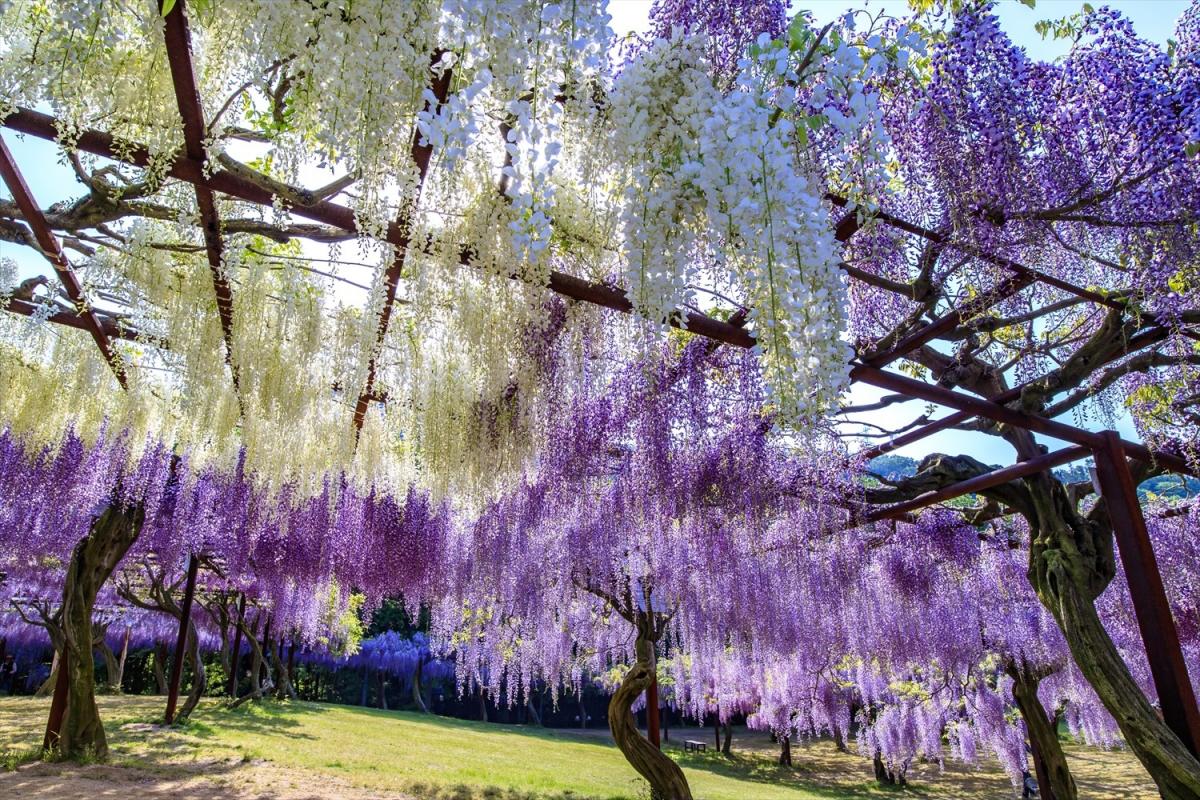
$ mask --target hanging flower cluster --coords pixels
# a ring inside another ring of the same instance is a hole
[[[852,39],[853,17],[835,32],[811,30],[804,17],[797,17],[781,40],[763,32],[737,62],[738,69],[730,85],[723,87],[711,59],[718,56],[705,33],[688,34],[682,26],[646,45],[617,78],[611,100],[612,140],[626,170],[621,177],[625,193],[621,216],[624,285],[635,307],[652,319],[664,321],[695,305],[696,285],[734,286],[747,305],[780,420],[810,421],[833,405],[845,385],[849,349],[844,342],[846,298],[839,257],[824,197],[828,183],[839,185],[865,173],[880,173],[888,145],[873,83],[906,61],[913,36],[902,29],[888,42],[874,33],[860,45]],[[869,188],[853,196],[869,197]]]

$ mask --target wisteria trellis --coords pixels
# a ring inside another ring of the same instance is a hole
[[[516,276],[569,296],[682,324],[681,304],[696,304],[696,291],[732,294],[747,307],[767,380],[742,380],[769,417],[732,427],[709,458],[771,439],[770,423],[807,419],[834,403],[847,361],[836,331],[848,323],[862,363],[851,375],[906,386],[872,369],[897,357],[994,403],[967,405],[954,422],[1002,434],[1028,462],[1038,446],[1020,426],[1123,396],[1161,448],[1152,464],[1188,469],[1193,356],[1197,113],[1197,12],[1184,15],[1173,51],[1143,43],[1119,16],[1102,10],[1059,23],[1076,44],[1061,65],[1034,64],[1007,40],[986,8],[957,14],[944,40],[926,53],[921,27],[876,20],[856,31],[853,18],[819,30],[772,4],[702,10],[684,2],[657,5],[658,41],[641,48],[609,86],[592,36],[604,37],[602,14],[510,3],[410,8],[362,5],[358,15],[287,16],[285,3],[251,4],[246,19],[206,3],[196,7],[204,37],[256,30],[269,43],[244,62],[266,77],[262,100],[208,109],[210,118],[236,112],[270,140],[275,167],[270,178],[221,153],[221,136],[206,144],[212,185],[244,200],[278,197],[274,220],[223,216],[226,235],[344,237],[349,229],[432,257],[406,279],[416,301],[405,335],[435,330],[385,383],[405,411],[372,418],[348,475],[334,469],[353,449],[324,410],[328,392],[363,385],[362,369],[383,362],[378,306],[359,320],[340,309],[332,350],[311,286],[269,266],[297,253],[269,245],[230,250],[225,272],[245,270],[230,350],[251,383],[240,427],[232,394],[212,390],[215,319],[184,313],[211,276],[182,292],[163,278],[187,263],[151,222],[105,242],[96,265],[169,311],[147,325],[177,348],[178,403],[165,416],[146,392],[70,410],[53,397],[63,373],[79,387],[96,381],[96,367],[64,343],[48,354],[46,369],[12,358],[12,428],[42,444],[58,441],[68,419],[91,441],[101,425],[181,443],[222,474],[247,463],[258,488],[299,509],[305,498],[404,492],[414,476],[479,504],[507,478],[541,474],[571,451],[553,437],[612,375],[595,362],[641,331],[526,290],[518,303],[487,292],[496,281],[434,267],[466,260],[503,282]],[[139,46],[158,47],[154,15],[128,19],[85,9],[51,20],[13,18],[38,34],[40,58],[80,79],[48,91],[65,142],[148,164],[147,177],[91,178],[86,214],[47,217],[61,231],[110,222],[97,195],[144,197],[163,175],[206,181],[195,160],[168,163],[175,117],[142,98],[112,97],[125,113],[121,134],[151,145],[105,144],[85,128],[94,100],[87,88],[115,57],[137,72]],[[287,187],[300,168],[295,131],[310,129],[324,159],[351,167],[328,191],[362,180],[352,215]],[[1098,635],[1085,612],[1113,575],[1112,540],[1100,534],[1081,606],[1033,568],[1034,585],[1065,631]],[[425,215],[445,213],[446,222],[401,231],[386,198],[396,190],[401,209],[416,198],[413,167],[391,143],[405,139],[408,117],[446,160],[419,194]],[[985,496],[1094,539],[1107,524],[1103,505],[1048,520],[1036,504],[1058,490],[1045,477],[1028,476],[1023,495],[1002,485]],[[1180,753],[1150,753],[1129,729],[1123,732],[1165,790],[1189,797],[1197,776]],[[890,500],[977,475],[986,465],[936,459],[918,482],[897,488]],[[481,107],[505,99],[499,192],[490,171]],[[617,170],[606,173],[570,134],[586,130],[612,136]],[[6,68],[14,99],[46,91],[33,67],[15,58]],[[405,52],[387,82],[359,64],[384,42]],[[422,90],[434,48],[448,42],[434,75],[456,75],[446,104]],[[689,97],[665,131],[647,131],[639,120],[665,98]],[[687,328],[745,345],[755,342],[740,328],[689,314]],[[796,496],[820,497],[841,454],[797,479]],[[686,521],[689,507],[669,491],[640,513]],[[626,188],[623,203],[574,191],[603,176]],[[1031,531],[1030,565],[1048,564],[1060,548]],[[670,424],[644,435],[645,455],[670,453]],[[336,444],[286,459],[280,448],[302,428],[301,440]],[[16,109],[7,125],[54,136],[36,113]],[[851,282],[847,323],[835,248],[840,241]],[[599,279],[619,274],[630,295],[571,277],[581,272]],[[493,44],[513,34],[537,43],[534,56]],[[54,317],[54,307],[13,296],[9,308]],[[200,80],[235,89],[236,79],[205,66]],[[287,217],[287,207],[331,226],[307,230]],[[745,504],[769,502],[770,487],[755,485]],[[290,106],[271,104],[303,75]],[[795,164],[785,156],[785,140],[805,144]],[[529,504],[528,485],[498,502]],[[70,33],[90,20],[93,36],[84,44]],[[963,400],[930,388],[923,395],[953,404]],[[1043,346],[1037,326],[1065,332]],[[624,564],[624,577],[662,563]],[[231,124],[222,130],[231,143],[247,130]],[[951,354],[928,345],[939,337],[958,348]],[[619,461],[628,432],[609,445]],[[1134,458],[1151,456],[1145,448],[1121,445]],[[508,625],[487,611],[478,624]],[[336,70],[340,84],[314,82]],[[847,192],[859,209],[843,216]],[[826,530],[823,517],[799,527]]]

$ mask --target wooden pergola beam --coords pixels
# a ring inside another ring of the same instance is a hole
[[[86,297],[79,279],[34,198],[5,142],[0,136],[0,174],[33,232],[42,254],[53,267],[69,298],[74,305],[85,330],[89,332],[123,390],[127,387],[124,364],[120,356],[113,348],[97,314],[92,308]]]
[[[185,153],[190,160],[202,164],[207,160],[204,143],[207,130],[191,57],[191,39],[185,11],[186,0],[178,0],[165,18],[165,44],[177,103],[184,129]],[[233,355],[233,301],[231,287],[222,270],[223,243],[221,236],[220,220],[213,191],[206,185],[193,184],[201,221],[201,225],[225,347],[225,360],[230,369],[234,389],[241,403],[239,374]]]
[[[108,340],[118,339],[132,341],[139,341],[150,344],[161,345],[159,339],[148,335],[135,328],[119,324],[108,317],[96,315],[101,329]],[[47,318],[47,322],[90,332],[90,324],[86,318],[63,311],[56,311]],[[16,298],[11,298],[0,307],[5,311],[29,317],[35,317],[40,309],[37,304]]]
[[[863,363],[852,367],[850,378],[913,397],[948,406],[975,416],[980,416],[1091,447],[1099,447],[1098,434],[1028,413],[1015,411],[997,403],[890,373]],[[173,177],[258,204],[272,204],[272,193],[248,178],[223,170],[205,177],[201,163],[183,154],[175,159],[168,171]],[[564,296],[630,314],[634,307],[623,290],[554,271],[548,288]],[[745,328],[695,312],[670,318],[670,324],[719,342],[745,348],[754,347],[755,339]],[[139,145],[117,148],[110,134],[84,128],[76,143],[81,150],[136,166],[148,165],[149,149]],[[350,231],[357,231],[352,209],[327,201],[315,200],[309,204],[296,204],[290,211],[300,216]],[[2,122],[5,127],[52,141],[56,139],[57,129],[54,117],[20,107]],[[1141,444],[1122,442],[1128,455],[1143,461],[1160,463],[1172,471],[1194,475],[1188,463],[1177,455],[1150,450]],[[389,225],[386,240],[404,250],[411,244],[406,232],[395,223]],[[901,220],[888,223],[920,235],[941,236]],[[995,256],[987,258],[1022,274],[1032,272],[1018,264]],[[857,230],[856,225],[838,225],[838,236],[848,238]],[[1108,305],[1117,302],[1082,289]],[[460,253],[460,263],[471,265],[469,253]]]
[[[377,376],[378,356],[386,338],[400,279],[403,274],[411,242],[412,214],[417,210],[434,149],[431,143],[422,144],[422,134],[414,125],[410,147],[411,158],[417,169],[417,182],[409,204],[402,209],[392,227],[402,233],[401,241],[393,243],[397,251],[384,275],[384,302],[381,309],[375,339],[368,362],[366,379],[355,404],[353,422],[355,440],[361,431],[369,404],[376,395],[375,384]],[[435,103],[426,102],[425,111],[434,112],[447,100],[452,77],[451,68],[443,68],[440,73],[434,73],[430,88],[436,99]],[[436,52],[430,65],[431,73],[441,58],[441,52]]]
[[[969,494],[975,493],[1091,456],[1093,451],[1087,447],[1076,445],[980,475],[893,505],[877,509],[855,519],[855,524],[861,524],[889,519],[899,519],[915,511]]]
[[[226,170],[219,170],[208,176],[204,175],[202,164],[181,153],[166,171],[172,177],[189,183],[203,185],[213,190],[252,203],[272,206],[273,194],[258,183]],[[633,313],[633,306],[623,290],[606,284],[592,282],[556,271],[551,273],[548,288],[563,296],[625,313]],[[753,336],[745,329],[697,312],[689,312],[673,315],[668,324],[723,343],[748,348],[756,344]],[[77,147],[84,151],[133,166],[148,167],[151,153],[144,145],[123,143],[119,148],[113,135],[92,129],[82,129],[76,143]],[[298,216],[352,232],[359,231],[350,208],[325,200],[313,199],[312,203],[297,203],[288,209]],[[19,108],[3,120],[2,126],[49,141],[57,140],[57,123],[52,116],[29,109]],[[405,231],[393,221],[386,230],[385,241],[406,249],[410,243]],[[474,266],[468,252],[461,252],[458,260],[465,266]],[[513,274],[512,280],[521,280],[520,276]]]

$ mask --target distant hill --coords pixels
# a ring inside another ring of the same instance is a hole
[[[868,464],[871,471],[890,480],[895,480],[914,475],[917,470],[917,461],[911,458],[892,454],[876,457]]]

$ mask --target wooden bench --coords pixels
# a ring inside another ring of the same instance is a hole
[[[685,740],[685,751],[707,751],[707,743],[702,741],[692,740]]]

